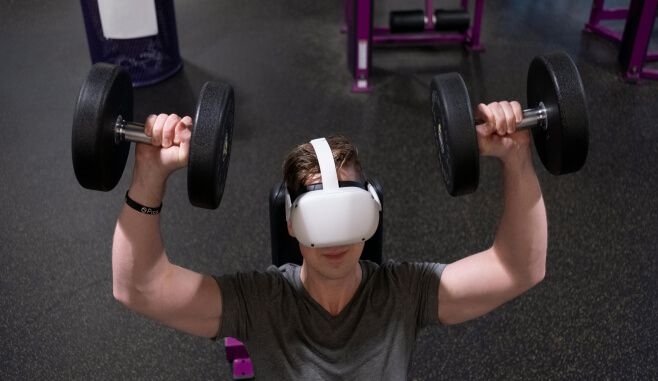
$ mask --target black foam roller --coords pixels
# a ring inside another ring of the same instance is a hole
[[[404,11],[396,11],[390,12],[389,21],[390,29],[391,33],[407,33],[422,32],[425,28],[425,16],[423,10],[406,10]]]
[[[465,10],[448,10],[440,9],[435,11],[435,31],[442,31],[465,32],[470,27],[470,15]]]

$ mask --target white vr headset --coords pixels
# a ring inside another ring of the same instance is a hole
[[[319,163],[323,184],[306,187],[308,191],[291,200],[291,196],[286,185],[286,221],[291,223],[294,235],[303,246],[318,248],[341,246],[364,242],[375,234],[379,221],[379,214],[382,209],[380,200],[374,187],[369,184],[364,185],[356,182],[340,182],[345,185],[340,187],[332,152],[328,143],[323,137],[311,141]]]

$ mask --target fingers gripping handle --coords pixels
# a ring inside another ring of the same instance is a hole
[[[526,109],[521,112],[523,116],[521,121],[516,125],[516,130],[520,130],[527,129],[535,127],[539,127],[544,130],[548,129],[547,128],[547,124],[548,120],[547,115],[547,110],[543,103],[540,102],[537,108],[530,109]],[[480,119],[476,119],[475,122],[476,125],[484,124],[486,122]]]

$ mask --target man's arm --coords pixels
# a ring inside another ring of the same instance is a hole
[[[518,121],[522,119],[520,104],[501,102],[488,105],[479,105],[478,112],[487,123],[478,127],[478,138],[481,154],[498,157],[502,164],[504,199],[504,210],[491,248],[457,261],[447,266],[442,274],[438,294],[439,302],[438,319],[445,324],[455,324],[478,317],[521,294],[541,281],[544,277],[547,247],[547,224],[545,207],[538,180],[533,166],[529,143],[530,139],[528,130],[512,134]]]
[[[210,276],[199,274],[172,264],[168,260],[161,236],[159,215],[144,214],[124,205],[117,222],[114,237],[112,251],[113,291],[115,298],[132,310],[181,331],[205,337],[215,337],[219,329],[221,312],[221,295],[218,285]],[[156,207],[161,204],[165,191],[167,178],[174,171],[185,166],[188,161],[191,120],[188,116],[182,119],[175,115],[161,115],[148,118],[145,127],[146,134],[153,137],[153,146],[136,144],[136,157],[132,183],[128,194],[130,198],[145,206]]]

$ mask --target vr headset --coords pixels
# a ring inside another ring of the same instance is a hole
[[[319,163],[323,183],[308,186],[298,195],[294,195],[293,199],[286,186],[286,221],[291,223],[294,235],[303,246],[318,248],[341,246],[364,242],[375,234],[378,226],[379,217],[382,207],[375,188],[370,184],[351,181],[339,182],[337,176],[337,172],[332,152],[328,143],[323,137],[311,141]]]

